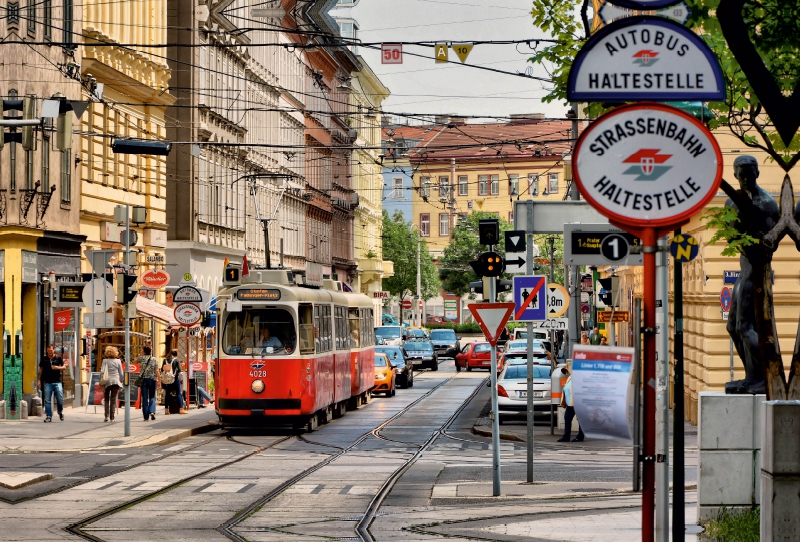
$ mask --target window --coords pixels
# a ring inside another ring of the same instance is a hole
[[[19,12],[19,2],[8,2],[7,7],[7,25],[18,25],[20,13]]]
[[[49,136],[43,135],[41,150],[42,155],[41,170],[41,180],[43,189],[47,190],[50,185],[50,141]]]
[[[72,31],[73,27],[73,4],[72,0],[64,0],[63,11],[63,37],[64,47],[70,48],[73,41],[73,35]]]
[[[50,41],[52,40],[52,32],[53,28],[52,21],[52,0],[44,0],[43,3],[44,15],[43,22],[44,32],[44,36],[45,40]]]
[[[61,162],[61,199],[62,203],[71,203],[71,151],[67,150],[62,151]]]
[[[478,191],[479,195],[488,195],[488,185],[489,175],[478,175]]]
[[[519,175],[515,174],[511,174],[509,177],[509,195],[514,196],[519,195]]]
[[[420,177],[420,196],[426,198],[430,196],[430,177]]]
[[[550,194],[558,193],[558,173],[550,173],[548,179],[548,190]]]
[[[396,177],[392,179],[392,189],[393,187],[392,197],[395,199],[403,199],[404,196],[403,191],[403,179],[400,177]]]
[[[444,213],[439,215],[439,236],[449,236],[449,221],[450,219],[449,214]]]
[[[27,13],[27,29],[28,33],[35,35],[36,29],[36,5],[37,0],[28,0]]]
[[[459,193],[458,191],[459,196],[468,196],[468,176],[464,175],[458,177],[458,187]]]
[[[449,177],[445,176],[441,176],[439,179],[439,194],[440,200],[445,200],[449,198]]]
[[[25,153],[25,181],[26,189],[34,189],[34,154],[33,150],[26,150]],[[46,185],[41,188],[45,189]]]
[[[531,196],[538,196],[538,184],[539,178],[538,174],[529,174],[528,177],[529,188],[529,192]]]
[[[420,232],[421,236],[426,237],[430,236],[430,214],[426,213],[420,215]]]
[[[10,153],[10,189],[12,193],[16,191],[16,165],[17,167],[16,158],[17,143],[13,141],[10,144],[9,155]],[[11,25],[12,5],[15,6],[18,22],[18,4],[14,4],[8,3],[8,23]],[[10,101],[18,99],[18,91],[10,88],[8,97]],[[17,117],[18,111],[10,111],[8,116],[13,119]]]
[[[491,178],[491,195],[499,195],[499,175],[492,175]]]

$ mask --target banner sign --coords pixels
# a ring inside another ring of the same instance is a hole
[[[572,102],[621,101],[647,100],[666,101],[696,100],[701,101],[724,101],[726,97],[725,83],[719,63],[711,50],[699,36],[686,27],[662,17],[638,16],[621,20],[603,28],[591,36],[578,54],[569,73],[567,92],[567,100]]]
[[[598,346],[576,345],[573,350],[572,378],[571,382],[574,407],[581,427],[586,435],[593,438],[614,439],[631,442],[633,431],[633,404],[634,384],[632,380],[632,368],[635,361],[633,348]]]

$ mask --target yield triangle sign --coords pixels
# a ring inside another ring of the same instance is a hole
[[[513,312],[515,307],[515,303],[475,303],[468,306],[475,319],[483,331],[486,338],[491,345],[495,347],[503,329]]]

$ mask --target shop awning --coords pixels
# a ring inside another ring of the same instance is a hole
[[[154,318],[164,324],[171,326],[177,326],[181,325],[174,319],[174,309],[148,299],[142,296],[136,295],[136,306],[137,314],[142,316]]]

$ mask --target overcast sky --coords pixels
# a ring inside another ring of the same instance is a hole
[[[436,64],[432,58],[420,58],[405,54],[403,65],[381,65],[379,51],[362,47],[358,51],[393,94],[382,106],[388,112],[421,113],[457,113],[467,115],[506,115],[514,113],[545,113],[549,116],[563,116],[567,107],[559,103],[544,104],[541,99],[546,93],[539,81],[450,64]],[[337,16],[350,12],[360,25],[361,42],[428,41],[469,42],[475,40],[505,40],[544,37],[541,32],[533,27],[530,12],[532,0],[361,0],[357,6],[348,10],[338,9],[331,14]],[[532,52],[526,44],[515,45],[481,45],[474,47],[466,62],[513,72],[523,72],[533,65],[527,61]],[[432,48],[406,46],[404,51],[433,56]],[[547,77],[546,71],[536,65],[532,75]],[[458,60],[451,48],[450,60]]]

